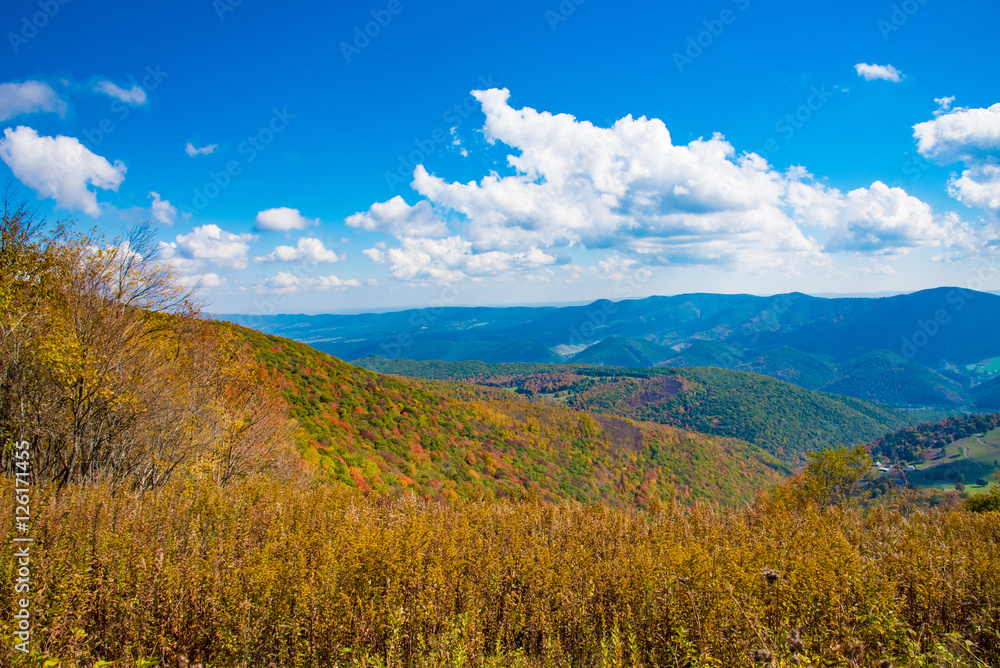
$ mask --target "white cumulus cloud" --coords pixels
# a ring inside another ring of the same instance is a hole
[[[424,199],[411,207],[398,195],[385,202],[375,203],[365,212],[356,213],[345,220],[347,226],[373,231],[381,231],[400,237],[442,236],[448,233],[447,225],[436,216],[429,202]]]
[[[213,224],[207,224],[196,228],[186,235],[177,235],[174,242],[159,242],[160,257],[176,265],[183,271],[190,271],[200,266],[204,262],[235,270],[246,269],[248,262],[249,241],[256,239],[252,234],[236,234],[225,231]]]
[[[261,211],[256,215],[255,228],[262,231],[281,231],[302,230],[309,226],[318,224],[318,219],[312,220],[303,217],[298,209],[286,207],[279,207]]]
[[[38,81],[28,81],[21,83],[8,83],[0,84],[0,122],[25,114],[43,112],[53,112],[62,115],[66,110],[66,104],[48,84]]]
[[[118,160],[113,163],[89,150],[76,138],[59,135],[55,137],[41,136],[31,127],[19,126],[15,129],[8,128],[4,130],[4,138],[0,140],[0,157],[22,183],[36,190],[41,196],[51,198],[62,208],[81,210],[92,216],[96,216],[101,212],[93,188],[117,191],[125,176],[126,166]]]
[[[944,246],[971,250],[975,244],[975,237],[971,228],[957,219],[935,215],[928,204],[908,194],[901,188],[892,188],[880,182],[874,182],[870,188],[861,188],[842,194],[837,190],[813,186],[813,192],[819,195],[800,202],[792,194],[790,201],[799,207],[797,213],[801,220],[813,219],[826,223],[830,230],[830,236],[825,246],[827,252],[847,251],[876,255],[902,255],[915,248]]]
[[[951,110],[951,107],[957,97],[954,96],[947,96],[939,98],[934,98],[934,102],[938,104],[939,108],[933,112],[934,116],[938,116],[942,114],[947,113]]]
[[[903,75],[898,69],[891,65],[881,65],[873,64],[859,63],[855,65],[855,69],[858,75],[863,77],[866,81],[879,80],[885,80],[898,83],[902,80]]]
[[[222,286],[226,283],[226,279],[213,272],[207,272],[199,274],[185,274],[178,277],[181,284],[190,289],[197,288],[210,289]]]
[[[932,119],[913,126],[918,152],[925,157],[933,159],[943,165],[1000,150],[1000,102],[987,108],[978,108],[974,109],[960,108],[953,109]]]
[[[951,180],[949,184],[949,194],[958,200],[971,207],[977,207],[1000,213],[1000,160],[992,159],[988,161],[976,161],[958,177]]]
[[[333,290],[340,290],[352,287],[360,287],[361,283],[355,279],[342,279],[334,275],[311,277],[306,277],[286,272],[279,272],[274,276],[260,282],[256,287],[257,293],[274,293],[285,294],[298,292],[302,290],[317,291],[321,292]]]
[[[918,151],[921,155],[942,165],[963,162],[966,168],[960,176],[953,177],[949,183],[949,194],[966,205],[985,209],[995,213],[1000,211],[1000,102],[987,108],[949,108],[955,98],[945,98],[947,105],[937,99],[941,107],[933,119],[914,125],[913,129]]]
[[[514,269],[534,269],[555,263],[557,259],[537,248],[515,253],[495,250],[475,253],[470,242],[458,236],[439,239],[417,238],[403,238],[402,247],[386,249],[372,248],[361,251],[374,261],[388,266],[392,275],[397,278],[410,281],[431,281],[447,283],[473,278],[502,275]]]
[[[94,90],[129,104],[136,105],[144,105],[147,101],[147,96],[145,90],[140,86],[136,84],[127,89],[125,89],[110,81],[100,81],[94,86]]]
[[[278,245],[269,255],[254,257],[254,263],[296,262],[297,261],[311,264],[325,262],[335,262],[340,259],[336,252],[326,248],[320,239],[308,237],[299,238],[296,246]]]

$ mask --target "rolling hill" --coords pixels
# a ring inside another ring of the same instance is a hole
[[[963,388],[959,383],[921,365],[885,351],[876,351],[863,356],[842,368],[836,380],[824,386],[824,390],[891,404],[897,406],[917,407],[934,406],[960,407],[965,401]]]
[[[356,361],[360,366],[381,372],[426,379],[464,381],[491,387],[505,388],[535,397],[549,405],[563,405],[592,412],[660,423],[698,432],[737,438],[753,443],[785,461],[798,461],[804,453],[836,445],[867,442],[902,427],[922,421],[923,417],[864,400],[811,391],[767,376],[707,367],[672,369],[630,369],[570,364],[562,365],[398,360],[370,357]]]
[[[986,411],[1000,411],[1000,376],[986,381],[972,388],[969,394],[976,409]]]
[[[732,438],[693,433],[680,428],[607,415],[590,415],[570,408],[533,403],[504,390],[465,392],[453,383],[440,386],[446,393],[353,366],[300,343],[223,323],[251,344],[260,363],[272,373],[299,426],[295,441],[317,476],[366,491],[398,495],[411,491],[425,498],[441,500],[536,497],[549,500],[571,499],[619,504],[643,504],[654,498],[687,502],[698,498],[723,503],[750,501],[756,491],[790,473],[785,465],[757,446]]]
[[[655,367],[676,356],[676,351],[671,348],[648,341],[631,339],[615,336],[601,341],[586,348],[570,359],[575,363],[623,367]],[[533,361],[531,360],[516,360],[520,361]]]

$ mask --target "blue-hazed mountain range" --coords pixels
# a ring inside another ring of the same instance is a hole
[[[416,309],[386,313],[345,315],[231,314],[217,316],[265,332],[293,338],[348,361],[374,355],[389,358],[561,363],[565,362],[632,367],[677,367],[710,366],[765,374],[806,387],[882,402],[899,407],[937,407],[994,410],[1000,408],[1000,296],[961,288],[940,288],[903,295],[874,298],[820,298],[799,293],[765,296],[700,293],[619,301],[599,300],[583,306],[511,307],[449,307]]]

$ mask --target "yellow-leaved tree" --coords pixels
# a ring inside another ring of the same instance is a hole
[[[144,223],[114,241],[72,233],[65,224],[50,229],[24,205],[14,205],[8,196],[4,201],[0,249],[0,432],[3,442],[0,465],[11,468],[11,445],[16,441],[29,441],[34,475],[61,484],[105,480],[147,489],[161,484],[180,470],[199,470],[221,483],[270,465],[289,448],[293,428],[286,407],[248,347],[228,326],[202,318],[192,290],[181,285],[171,267],[158,259],[153,230]]]

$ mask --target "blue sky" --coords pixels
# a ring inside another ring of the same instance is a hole
[[[1000,290],[995,241],[1000,201],[1000,51],[994,47],[1000,9],[994,1],[787,3],[747,0],[689,3],[580,1],[470,3],[399,0],[318,4],[226,0],[160,3],[7,0],[1,9],[0,171],[52,220],[68,216],[113,236],[141,219],[154,220],[162,255],[188,283],[199,281],[210,310],[225,312],[327,312],[371,308],[578,301],[699,291],[760,293],[908,291],[944,285]]]

